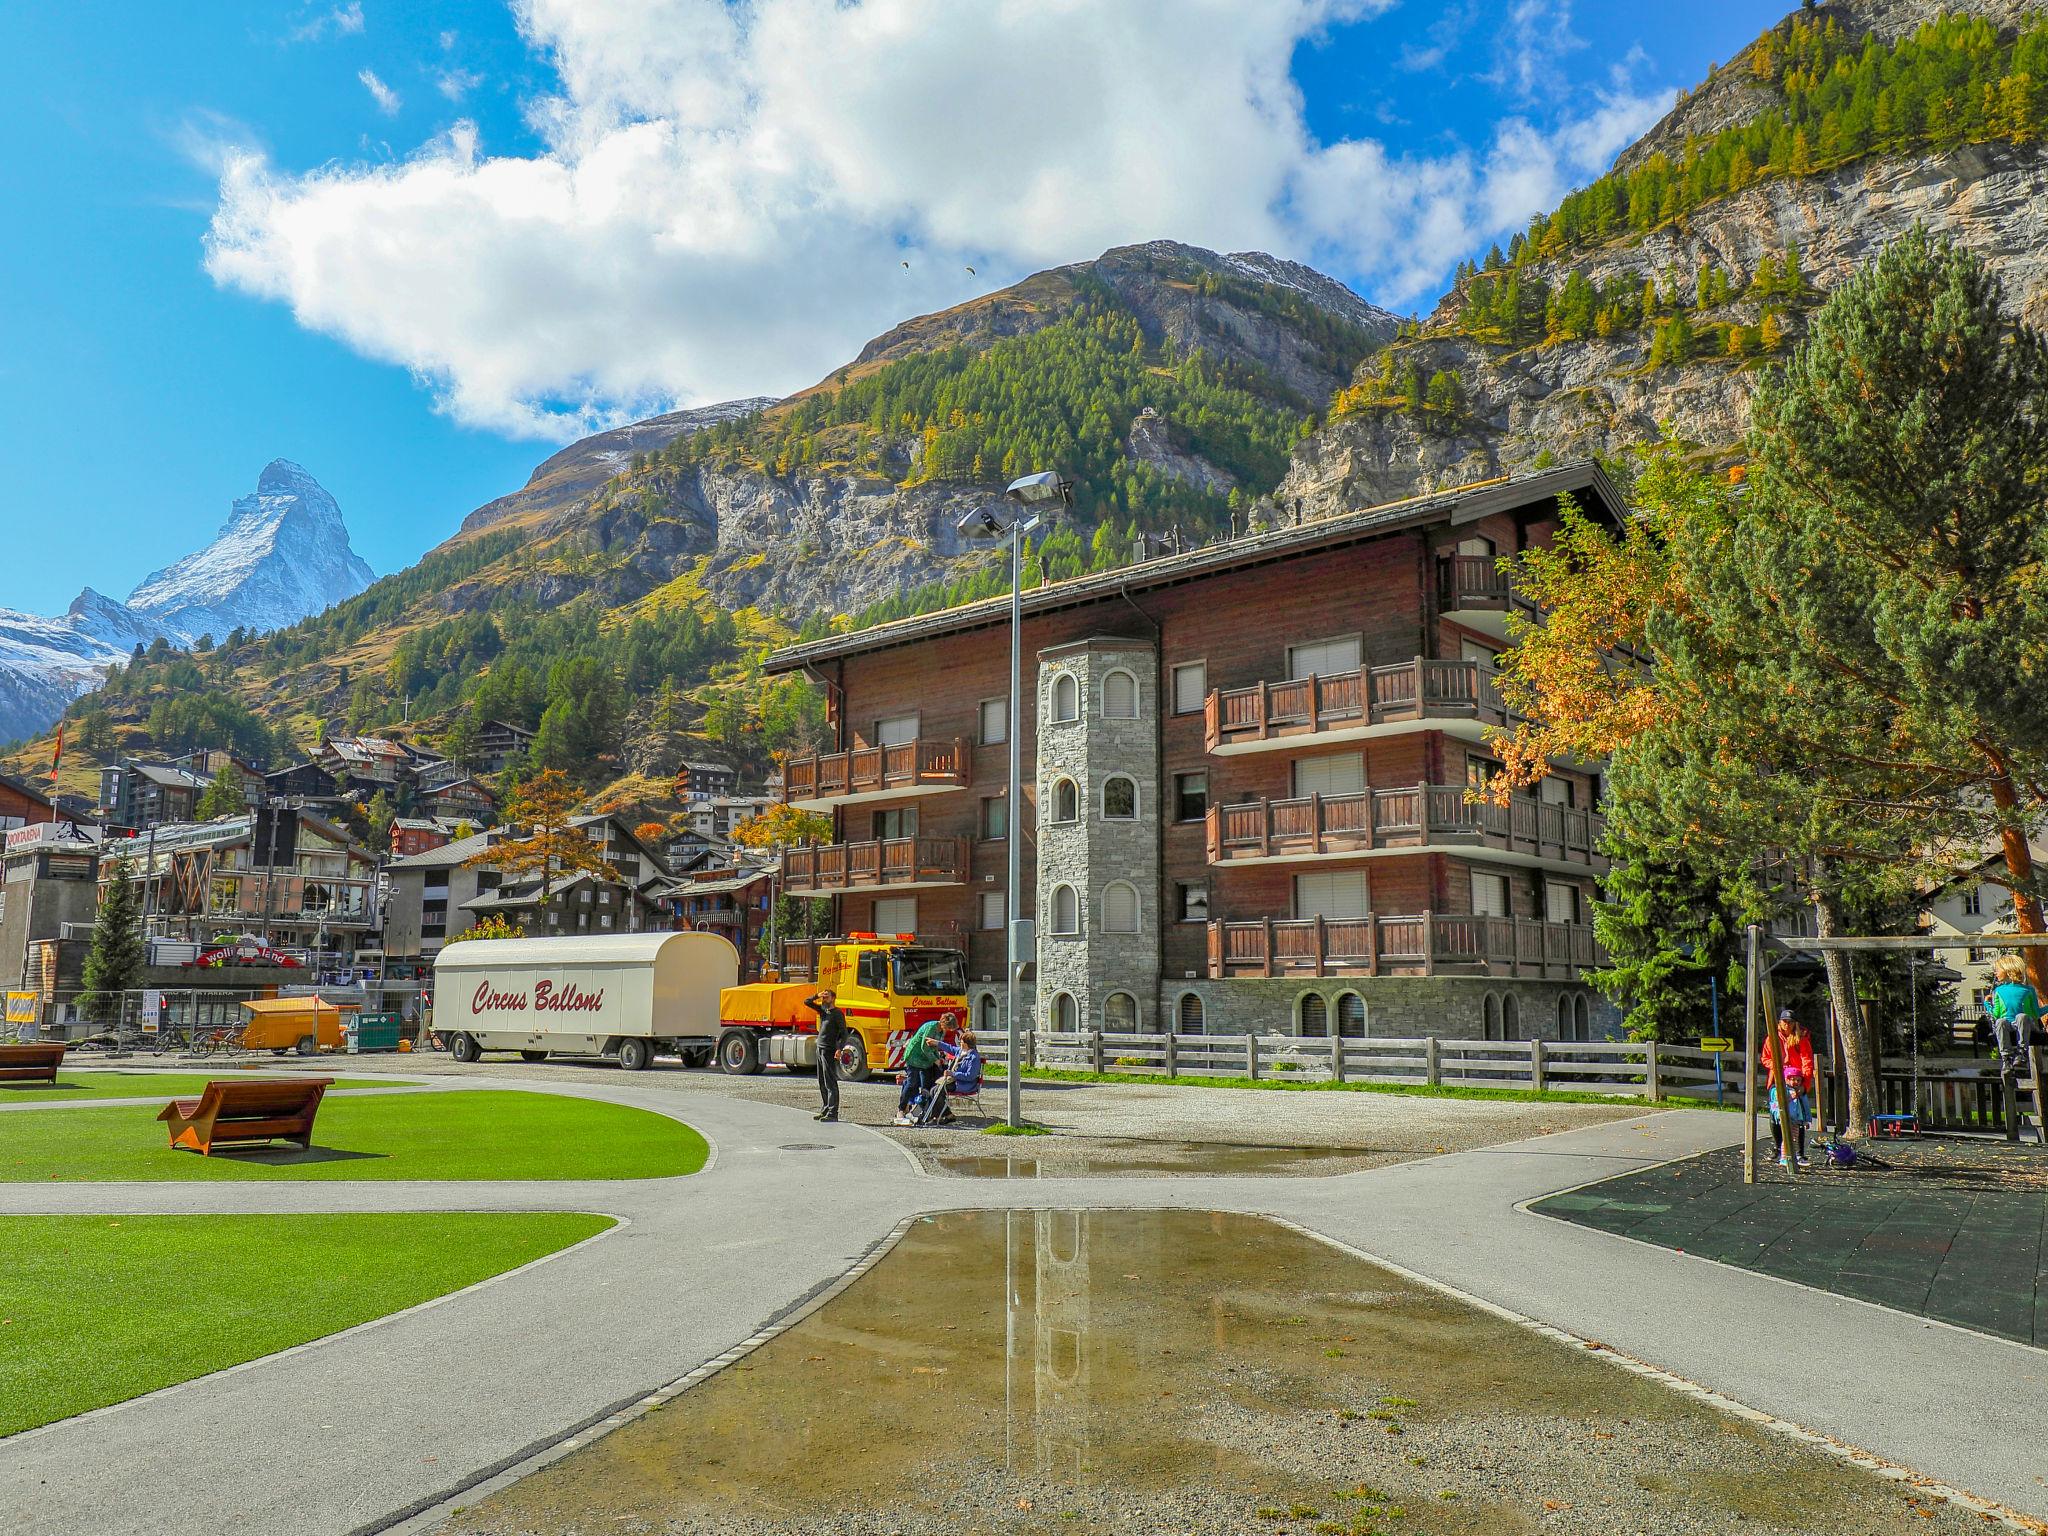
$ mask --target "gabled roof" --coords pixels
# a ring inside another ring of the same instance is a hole
[[[489,833],[476,833],[471,836],[455,840],[441,847],[389,861],[385,867],[387,871],[395,872],[408,870],[453,867],[490,848],[492,840]]]
[[[1027,618],[1113,599],[1118,595],[1174,586],[1231,571],[1270,564],[1416,527],[1462,522],[1570,495],[1616,524],[1625,514],[1625,501],[1594,460],[1580,460],[1541,472],[1511,476],[1227,540],[1187,552],[1046,585],[1022,593],[1021,606]],[[928,614],[919,615],[776,650],[763,663],[768,673],[794,672],[818,662],[889,649],[935,637],[1007,624],[1011,601],[1008,594]]]

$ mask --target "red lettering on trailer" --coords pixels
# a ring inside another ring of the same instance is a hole
[[[479,1014],[488,1011],[524,1012],[528,1011],[593,1013],[602,1010],[605,989],[585,991],[573,982],[559,988],[553,980],[543,979],[535,983],[531,1001],[525,992],[495,990],[486,978],[479,985],[472,1001],[472,1011]]]

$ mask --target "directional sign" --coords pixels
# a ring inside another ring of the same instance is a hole
[[[1699,1048],[1704,1052],[1717,1054],[1730,1053],[1735,1050],[1735,1043],[1731,1038],[1721,1037],[1706,1037],[1701,1040]]]

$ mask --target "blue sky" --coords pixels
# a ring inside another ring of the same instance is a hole
[[[1032,14],[924,0],[762,0],[741,18],[710,0],[526,0],[502,3],[139,4],[14,7],[0,52],[0,192],[14,217],[0,252],[0,445],[10,559],[0,569],[0,606],[55,613],[88,583],[114,595],[206,540],[270,457],[298,459],[339,498],[358,550],[380,573],[402,567],[570,436],[650,410],[808,384],[897,318],[983,293],[1038,267],[1153,235],[1306,258],[1392,308],[1427,308],[1452,264],[1593,172],[1685,86],[1783,14],[1783,0],[1672,8],[1598,0],[1431,4],[1361,0],[1048,0]]]

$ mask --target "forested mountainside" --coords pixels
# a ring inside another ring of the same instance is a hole
[[[1805,315],[1833,284],[1918,220],[1969,245],[1992,262],[2031,322],[2048,316],[2048,30],[2043,11],[1995,0],[1937,8],[1917,0],[1861,1],[1798,11],[1719,69],[1594,184],[1574,192],[1509,243],[1467,263],[1435,311],[1371,361],[1332,403],[1329,423],[1297,452],[1277,497],[1312,511],[1366,504],[1579,455],[1604,454],[1667,434],[1725,455],[1740,441],[1755,377],[1797,339]]]
[[[1036,275],[1010,290],[894,328],[821,383],[786,402],[748,401],[654,419],[574,444],[541,465],[525,488],[473,512],[455,538],[353,600],[261,639],[190,655],[158,646],[73,710],[90,757],[123,747],[172,751],[217,741],[273,758],[323,731],[397,728],[460,748],[478,720],[500,717],[541,730],[540,757],[594,781],[624,771],[665,773],[685,748],[687,726],[754,760],[817,731],[814,703],[790,685],[759,687],[751,663],[802,624],[874,604],[990,561],[953,528],[968,505],[997,503],[1006,480],[1035,466],[1058,466],[1077,480],[1077,519],[1034,555],[1034,569],[1060,575],[1123,558],[1141,531],[1208,537],[1273,487],[1331,395],[1396,330],[1397,320],[1312,270],[1257,253],[1225,256],[1163,241]]]

